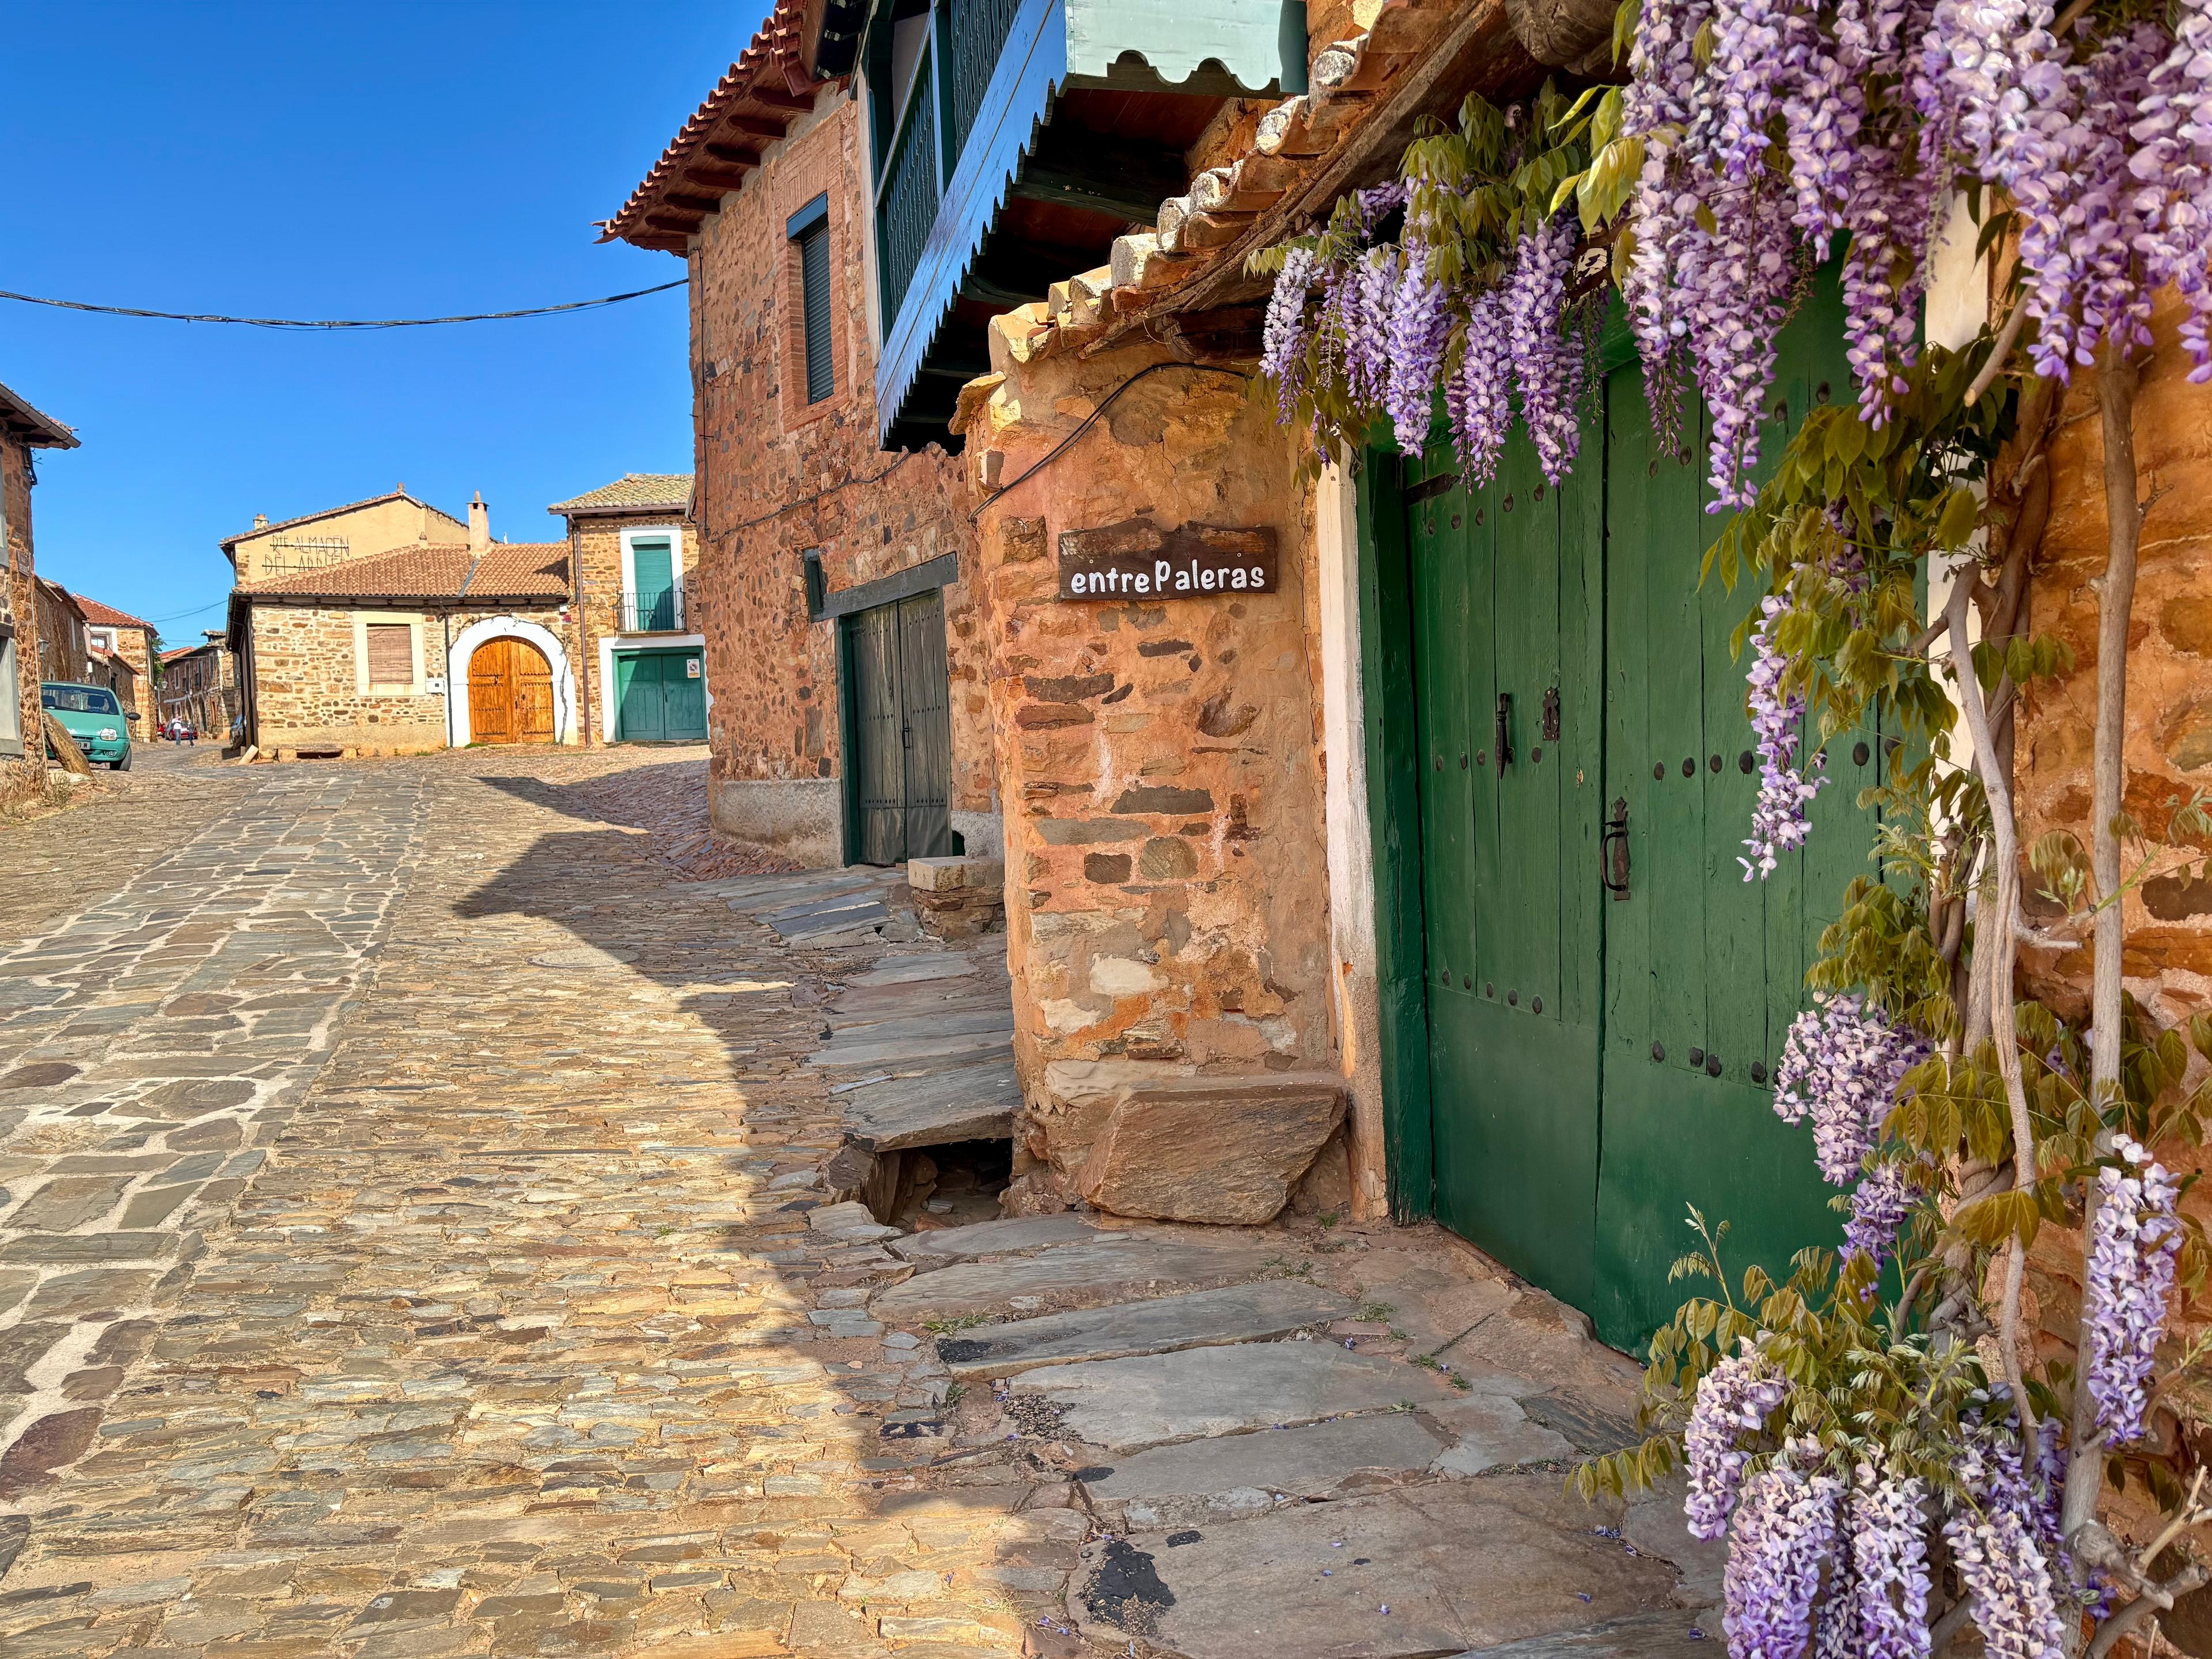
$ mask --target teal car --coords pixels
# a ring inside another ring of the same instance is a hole
[[[41,683],[41,705],[70,734],[89,761],[119,771],[131,768],[131,747],[129,723],[112,691],[104,687],[67,683]]]

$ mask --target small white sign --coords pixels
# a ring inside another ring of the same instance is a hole
[[[701,678],[702,666],[701,659],[689,657],[686,660],[686,675],[688,678],[694,679]]]
[[[444,676],[433,676],[428,678],[425,682],[426,695],[443,696],[447,690],[447,681]]]

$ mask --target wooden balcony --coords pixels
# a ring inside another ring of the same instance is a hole
[[[1152,225],[1162,199],[1182,190],[1189,175],[1186,154],[1225,100],[1303,91],[1306,54],[1304,0],[879,0],[856,45],[871,116],[882,340],[877,374],[879,435],[886,449],[957,442],[947,428],[961,384],[988,370],[985,328],[991,315],[1045,297],[1048,284],[1103,263],[1116,234]]]

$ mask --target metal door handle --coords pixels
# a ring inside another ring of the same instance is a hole
[[[1617,902],[1630,897],[1630,854],[1628,834],[1628,810],[1625,798],[1617,798],[1613,804],[1612,815],[1605,825],[1601,842],[1601,881]]]
[[[1501,692],[1497,695],[1495,714],[1494,738],[1497,773],[1501,778],[1513,757],[1510,739],[1510,718],[1512,701],[1510,693]]]

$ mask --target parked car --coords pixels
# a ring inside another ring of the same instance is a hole
[[[66,683],[42,683],[41,704],[68,732],[91,763],[106,764],[114,770],[130,769],[132,760],[129,723],[112,691],[100,686]]]

